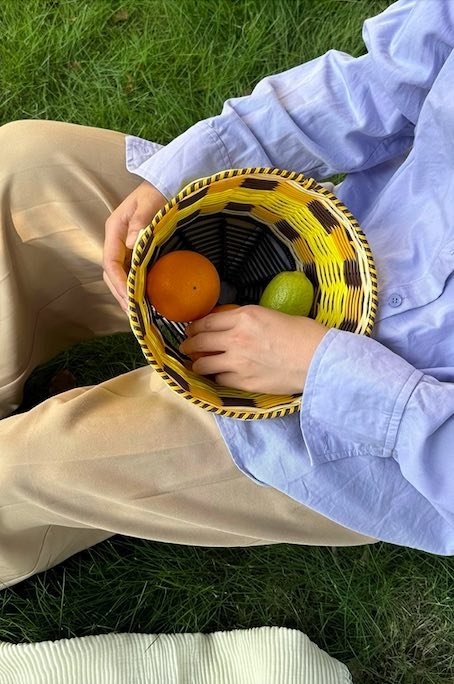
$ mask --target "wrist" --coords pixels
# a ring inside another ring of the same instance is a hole
[[[303,392],[311,364],[316,353],[330,329],[316,321],[312,319],[304,317],[292,317],[291,318],[295,328],[292,334],[290,330],[290,341],[289,356],[295,362],[289,365],[288,382],[290,388],[292,388],[290,393],[299,393]]]

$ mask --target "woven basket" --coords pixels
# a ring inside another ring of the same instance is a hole
[[[315,286],[315,295],[311,316],[324,325],[366,335],[371,332],[377,307],[376,271],[368,244],[356,221],[346,208],[332,193],[312,179],[294,172],[265,168],[227,170],[189,184],[158,213],[151,224],[141,231],[134,248],[128,282],[130,324],[146,358],[174,391],[205,410],[238,419],[260,419],[286,415],[301,409],[301,395],[276,395],[253,393],[221,386],[210,379],[196,374],[190,368],[189,359],[177,349],[185,335],[186,324],[170,322],[155,311],[144,294],[148,269],[158,258],[169,251],[187,249],[202,253],[214,263],[227,290],[235,290],[234,301],[239,304],[257,303],[266,284],[280,271],[303,270]]]

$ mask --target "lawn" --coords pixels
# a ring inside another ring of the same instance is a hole
[[[74,557],[58,567],[0,593],[0,640],[27,642],[111,632],[193,632],[275,625],[301,629],[316,643],[349,666],[357,684],[445,684],[454,682],[454,560],[383,544],[360,548],[334,549],[282,545],[234,550],[194,548],[116,537]],[[356,54],[362,53],[361,28],[363,20],[388,6],[388,0],[168,0],[126,0],[123,4],[106,0],[3,0],[0,9],[0,123],[23,118],[49,118],[120,130],[166,143],[198,119],[217,113],[227,97],[246,94],[262,76],[287,68],[334,48]],[[23,410],[46,398],[50,376],[59,368],[70,368],[80,385],[96,383],[145,363],[135,338],[128,334],[82,343],[35,371],[28,382]]]

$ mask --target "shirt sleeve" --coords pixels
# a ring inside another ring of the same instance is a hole
[[[150,181],[167,197],[174,195],[188,182],[227,168],[271,166],[299,171],[319,179],[338,173],[358,172],[399,156],[411,147],[415,125],[426,95],[453,46],[454,3],[401,0],[376,17],[364,22],[363,37],[368,53],[358,58],[333,50],[318,58],[279,74],[263,78],[249,96],[227,100],[220,115],[199,122],[157,152],[144,159],[143,149],[134,154],[134,138],[128,141],[128,169]]]
[[[375,340],[351,333],[332,329],[327,334],[314,355],[309,371],[304,394],[304,406],[300,416],[301,427],[311,462],[314,465],[364,456],[367,460],[388,459],[396,463],[404,480],[436,510],[439,516],[454,529],[454,470],[453,466],[454,422],[454,382],[441,382],[417,369]],[[387,484],[392,488],[392,479]]]

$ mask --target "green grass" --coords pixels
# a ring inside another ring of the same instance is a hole
[[[0,593],[0,638],[10,641],[36,641],[117,631],[146,632],[205,631],[275,625],[301,629],[321,647],[350,666],[359,684],[446,684],[454,681],[454,591],[454,561],[384,544],[352,549],[313,548],[284,545],[234,550],[194,548],[116,537],[68,560],[64,564]],[[227,97],[248,93],[261,77],[310,59],[332,47],[359,55],[363,49],[360,34],[363,19],[388,6],[387,0],[137,0],[121,3],[104,0],[4,0],[0,7],[0,75],[1,121],[41,117],[112,128],[166,142],[200,118],[217,113]],[[141,352],[131,334],[82,343],[35,371],[27,385],[23,410],[46,398],[49,379],[58,368],[70,368],[80,384],[93,384],[145,363]]]

